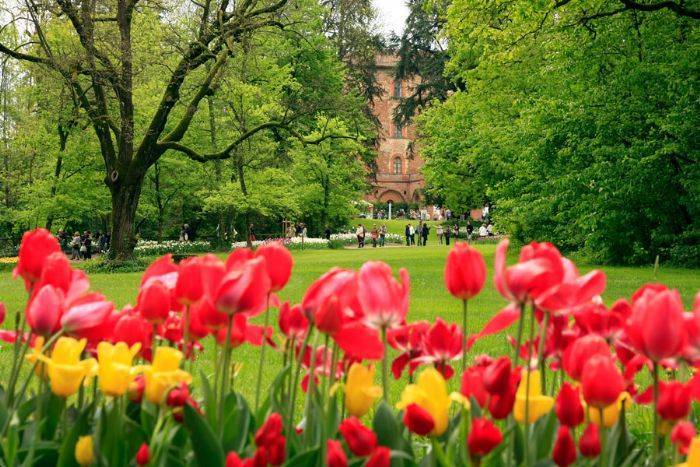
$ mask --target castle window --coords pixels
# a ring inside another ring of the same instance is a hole
[[[402,125],[399,123],[395,123],[394,126],[394,138],[403,138]]]
[[[393,97],[396,98],[401,98],[402,96],[402,82],[399,80],[395,81],[394,80],[393,89]]]
[[[396,157],[393,162],[393,170],[394,174],[402,174],[402,161],[400,157]]]

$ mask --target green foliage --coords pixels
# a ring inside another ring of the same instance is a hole
[[[653,263],[655,256],[697,266],[697,253],[692,242],[700,222],[700,169],[698,165],[698,128],[700,124],[698,23],[665,10],[647,13],[628,9],[612,14],[614,8],[592,1],[574,1],[557,8],[546,2],[515,1],[501,8],[485,0],[454,0],[449,11],[447,27],[452,58],[446,72],[454,79],[464,80],[468,87],[425,112],[420,120],[429,191],[443,197],[448,205],[462,209],[478,206],[486,195],[495,205],[493,215],[498,229],[510,233],[517,241],[550,240],[567,251],[578,250],[595,261],[615,263]],[[606,13],[598,18],[593,12]]]

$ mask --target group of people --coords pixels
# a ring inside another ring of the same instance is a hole
[[[377,246],[381,247],[385,246],[386,235],[388,231],[386,225],[382,224],[379,228],[375,223],[369,233],[372,246],[376,248]],[[363,224],[358,224],[356,231],[356,235],[358,244],[358,248],[363,248],[365,244],[367,232]]]
[[[418,238],[418,246],[427,246],[427,240],[429,235],[430,227],[428,223],[419,222],[417,227],[415,227],[410,223],[406,225],[405,230],[406,246],[416,245],[416,235]]]
[[[416,245],[416,235],[418,238],[417,246],[426,246],[430,231],[430,225],[421,221],[416,228],[410,223],[406,225],[405,230],[406,246]],[[450,245],[451,239],[455,239],[455,241],[460,238],[460,227],[456,222],[453,226],[438,224],[436,227],[436,232],[439,245]],[[474,238],[475,233],[480,237],[494,236],[494,226],[490,223],[483,223],[476,232],[470,219],[466,226],[466,238],[470,241]]]
[[[93,235],[91,231],[87,230],[81,234],[77,231],[71,236],[62,230],[58,230],[57,237],[62,248],[71,251],[70,260],[84,260],[91,259],[96,246],[98,252],[105,252],[109,250],[110,240],[110,235],[107,233],[102,233],[98,231]]]

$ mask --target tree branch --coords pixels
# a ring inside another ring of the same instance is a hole
[[[667,9],[672,11],[678,15],[688,17],[695,19],[700,19],[700,11],[687,9],[682,3],[677,3],[673,1],[663,1],[656,3],[642,3],[632,0],[620,0],[623,5],[627,8],[636,10],[649,12],[658,11],[663,9]]]

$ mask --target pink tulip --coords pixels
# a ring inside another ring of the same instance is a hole
[[[27,322],[34,333],[44,336],[51,335],[60,329],[60,322],[62,311],[63,295],[61,291],[51,285],[44,285],[36,294],[28,305],[26,312],[26,318]]]
[[[371,328],[380,329],[388,329],[398,327],[405,323],[409,302],[409,279],[408,272],[404,269],[399,270],[400,281],[395,280],[390,266],[382,262],[371,261],[364,264],[359,271],[357,295],[363,311],[365,324]]]
[[[268,275],[271,283],[271,292],[277,292],[283,289],[287,283],[290,277],[294,261],[292,256],[288,249],[283,246],[280,242],[271,242],[261,246],[255,251],[255,256],[264,258]]]
[[[104,300],[103,296],[95,295],[88,296],[71,305],[63,314],[61,318],[61,325],[66,333],[80,333],[81,331],[96,327],[104,322],[114,309],[114,304]]]
[[[217,293],[215,305],[217,310],[228,315],[239,313],[245,313],[252,316],[257,315],[265,309],[267,296],[270,290],[270,280],[267,274],[264,260],[260,258],[254,258],[243,263],[239,268],[230,270],[222,280]]]

